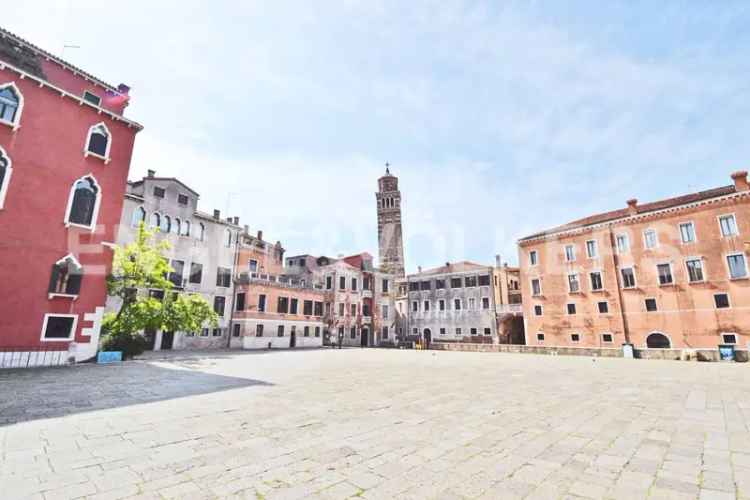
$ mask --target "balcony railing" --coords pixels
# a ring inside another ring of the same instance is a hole
[[[498,304],[495,311],[499,314],[507,314],[511,313],[513,314],[522,313],[523,309],[521,304]]]

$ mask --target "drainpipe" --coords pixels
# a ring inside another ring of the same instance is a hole
[[[238,267],[239,251],[240,233],[238,232],[235,240],[234,251],[234,263],[232,271],[232,294],[230,316],[227,340],[227,348],[230,350],[233,331],[236,295],[236,281],[235,274]]]
[[[618,298],[620,305],[620,314],[623,327],[623,331],[626,343],[631,344],[628,325],[625,310],[625,304],[623,298],[622,288],[620,279],[621,279],[618,259],[616,253],[616,244],[614,234],[610,225],[609,227],[610,247],[612,251],[612,262],[614,267],[615,277],[615,281],[617,288]]]

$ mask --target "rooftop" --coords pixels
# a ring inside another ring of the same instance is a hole
[[[634,216],[647,214],[667,209],[686,205],[733,194],[746,189],[747,181],[746,182],[747,172],[737,172],[731,175],[736,184],[715,188],[638,205],[635,199],[628,200],[628,206],[623,208],[589,216],[521,238],[520,242],[534,239],[618,220]]]
[[[468,261],[459,261],[461,262],[447,263],[443,266],[438,267],[421,271],[415,274],[412,274],[408,276],[420,277],[444,274],[475,271],[487,271],[491,266],[483,265]]]

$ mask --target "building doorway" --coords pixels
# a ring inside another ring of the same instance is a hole
[[[174,332],[162,332],[161,342],[160,346],[161,350],[170,350],[173,348],[174,338]]]
[[[424,345],[425,349],[429,349],[431,342],[431,330],[429,329],[425,329],[423,333]]]
[[[143,336],[146,341],[146,345],[145,350],[154,350],[156,346],[156,331],[152,329],[144,330]]]
[[[646,342],[648,348],[665,349],[671,348],[671,343],[668,337],[661,333],[656,332],[651,334],[647,337]]]
[[[296,329],[293,328],[291,331],[289,347],[292,348],[296,347]]]
[[[361,347],[367,347],[369,344],[369,329],[365,327],[361,329]]]

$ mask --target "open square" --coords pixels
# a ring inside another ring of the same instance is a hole
[[[350,498],[730,498],[750,496],[750,435],[748,431],[749,388],[746,366],[734,364],[672,362],[510,354],[359,349],[291,351],[171,353],[117,365],[0,371],[0,481],[3,498]]]

